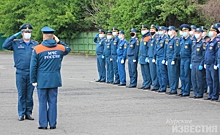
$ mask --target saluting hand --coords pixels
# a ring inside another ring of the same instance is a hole
[[[54,34],[54,38],[58,44],[59,41],[59,38],[55,35]]]

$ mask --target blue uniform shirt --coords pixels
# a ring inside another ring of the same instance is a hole
[[[148,56],[148,42],[150,42],[150,37],[151,39],[150,34],[149,32],[144,35],[142,37],[140,44],[139,53],[140,51],[139,56],[139,63],[142,64],[146,64],[145,60]]]
[[[159,36],[161,37],[157,38],[156,43],[156,52],[155,53],[156,57],[162,60],[165,60],[166,58],[166,47],[169,41],[168,37],[166,35],[162,35],[164,36]]]
[[[106,40],[106,43],[104,47],[104,54],[103,55],[107,57],[110,57],[111,55],[111,48],[113,45],[113,39],[109,39],[111,40]]]
[[[120,40],[119,39],[117,35],[116,37],[114,37],[112,46],[111,47],[111,55],[117,55],[118,44]]]
[[[157,39],[156,34],[154,37],[153,35],[148,43],[148,57],[150,58],[154,58],[155,60],[155,56],[156,42]]]
[[[175,37],[170,38],[167,46],[166,53],[166,57],[167,61],[168,59],[172,59],[172,61],[175,61],[179,56],[180,46],[180,42],[178,37],[174,36]]]
[[[139,42],[137,38],[135,37],[133,38],[131,38],[130,41],[129,45],[127,49],[127,55],[129,56],[133,56],[135,60],[136,59],[138,58],[139,46]]]
[[[189,36],[185,39],[186,38],[182,38],[182,41],[180,45],[181,49],[180,47],[180,58],[191,58],[192,46],[192,41],[190,36]]]
[[[9,50],[13,50],[14,64],[14,66],[16,69],[24,71],[29,72],[31,56],[34,46],[38,45],[38,42],[31,40],[28,45],[25,43],[23,39],[15,39],[16,37],[14,36],[10,36],[12,37],[7,38],[2,45],[3,48]]]
[[[208,65],[212,65],[211,64],[217,65],[217,58],[218,46],[220,43],[220,39],[217,37],[213,38],[215,39],[209,41],[207,44],[205,54],[205,59],[204,63]]]
[[[197,40],[193,40],[192,50],[191,59],[191,63],[201,63],[199,64],[203,66],[204,64],[205,47],[204,49],[205,45],[206,47],[206,41],[205,43],[202,39],[198,41]]]
[[[106,43],[105,42],[106,39],[104,37],[100,39],[101,38],[96,37],[95,36],[94,41],[96,44],[96,54],[99,55],[103,55],[104,51],[104,47]]]
[[[122,40],[120,40],[118,45],[117,54],[118,56],[124,58],[122,59],[126,59],[127,51],[128,42],[124,39]]]

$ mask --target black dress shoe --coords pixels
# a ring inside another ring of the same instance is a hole
[[[105,80],[101,80],[98,82],[107,82]]]
[[[188,98],[196,98],[196,96],[191,96]]]
[[[185,97],[189,96],[189,94],[182,94],[181,97]]]
[[[126,88],[136,88],[136,86],[129,86]]]
[[[56,129],[56,126],[52,126],[54,127],[50,127],[50,129]]]
[[[177,92],[166,92],[166,94],[171,95],[177,94]]]
[[[143,85],[142,87],[137,88],[139,89],[144,89]]]
[[[211,99],[211,101],[217,101],[219,99]]]
[[[100,80],[96,80],[95,82],[100,82]]]
[[[120,84],[117,86],[126,86],[126,84]]]
[[[25,119],[31,120],[35,120],[34,119],[32,116],[32,115],[27,114],[25,117]]]
[[[154,88],[152,89],[151,90],[151,91],[155,91],[159,90]]]
[[[203,98],[203,96],[199,96],[197,97],[196,95],[195,99]]]
[[[166,92],[165,90],[160,90],[158,91],[159,93]]]
[[[48,128],[46,127],[38,127],[38,129],[42,129],[46,130]]]
[[[116,85],[121,83],[120,82],[115,82],[112,84]]]
[[[143,90],[150,90],[150,87],[144,87]]]
[[[178,96],[182,96],[181,92],[180,94],[176,95]]]
[[[107,84],[112,84],[114,82],[107,82]]]
[[[18,121],[23,121],[24,120],[24,116],[19,116],[18,119]]]
[[[211,98],[206,98],[203,100],[211,100]]]

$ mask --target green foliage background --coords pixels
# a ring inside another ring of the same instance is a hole
[[[0,3],[0,33],[3,33],[6,37],[11,35],[19,31],[19,27],[24,23],[29,23],[33,25],[33,34],[34,39],[41,41],[42,37],[41,28],[46,25],[51,27],[56,30],[56,35],[60,38],[74,38],[79,32],[83,32],[96,31],[101,28],[108,30],[115,26],[122,30],[126,32],[127,37],[131,28],[139,29],[141,24],[151,25],[151,24],[168,26],[171,25],[178,27],[183,23],[194,24],[198,26],[204,25],[208,27],[214,22],[206,21],[210,18],[204,18],[196,9],[207,2],[207,0],[145,0],[147,1],[139,0],[70,0],[32,0],[28,1],[24,0],[2,0]]]

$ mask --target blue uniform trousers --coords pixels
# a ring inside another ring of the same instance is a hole
[[[108,56],[107,55],[105,61],[106,61],[107,75],[107,82],[113,82],[113,63],[114,62],[110,61],[110,57]]]
[[[120,82],[119,78],[118,69],[117,59],[117,55],[112,55],[112,57],[113,61],[112,59],[113,67],[113,71],[114,77],[113,78],[115,83],[119,83]]]
[[[158,77],[160,87],[159,88],[160,91],[166,91],[167,87],[167,82],[168,84],[167,79],[168,79],[167,74],[167,68],[165,64],[162,64],[162,60],[158,59],[157,60],[157,79]]]
[[[204,70],[199,70],[200,62],[197,63],[193,62],[192,63],[191,75],[192,87],[194,95],[194,96],[199,97],[203,97],[204,90],[204,86],[206,82],[204,79]]]
[[[178,65],[179,63],[175,61],[175,64],[173,65],[171,65],[172,59],[168,59],[168,66],[167,64],[168,74],[169,84],[170,88],[170,92],[177,92],[178,85],[179,81],[178,81],[179,79],[178,76],[179,78],[178,73],[179,75],[178,70],[179,65]]]
[[[16,70],[16,84],[18,92],[18,114],[19,116],[23,116],[27,114],[32,114],[33,106],[33,93],[34,87],[30,82],[30,76],[29,72],[25,72],[20,70]]]
[[[190,94],[191,82],[191,78],[190,63],[190,58],[181,58],[180,67],[180,72],[181,86],[182,84],[181,90],[181,94],[184,95],[188,95]]]
[[[117,61],[118,67],[118,71],[121,85],[122,84],[126,84],[126,78],[125,65],[125,61],[127,60],[124,60],[124,64],[121,63],[121,61],[123,58],[119,56],[118,59],[118,63]]]
[[[102,58],[102,55],[97,55],[97,65],[99,76],[99,80],[102,81],[106,81],[106,72],[105,63],[105,59]]]
[[[50,127],[52,127],[56,126],[57,122],[57,102],[58,88],[38,88],[37,90],[38,94],[39,106],[39,125],[42,127],[47,127],[49,122]]]
[[[214,99],[218,99],[219,97],[219,81],[218,74],[218,70],[214,70],[214,65],[212,64],[210,65],[206,65],[206,80],[209,87],[208,99],[209,98]]]
[[[157,77],[157,73],[156,64],[152,62],[152,59],[154,58],[149,58],[149,62],[150,74],[152,82],[153,89],[159,89],[159,83]]]
[[[140,64],[141,66],[141,71],[143,80],[142,87],[146,88],[150,88],[151,84],[150,70],[148,62],[147,64]]]
[[[137,79],[138,75],[137,68],[137,61],[138,63],[137,59],[136,62],[133,62],[134,59],[133,56],[128,56],[128,67],[130,79],[130,85],[128,86],[137,86]]]

